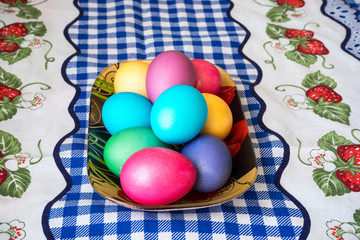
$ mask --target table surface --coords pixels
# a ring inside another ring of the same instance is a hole
[[[359,106],[360,42],[360,0],[290,0],[138,1],[95,1],[1,0],[0,5],[0,179],[0,239],[255,239],[360,239],[360,110]],[[91,89],[98,74],[109,65],[128,60],[150,59],[167,50],[176,50],[184,53],[191,59],[205,59],[224,69],[236,84],[256,158],[258,174],[254,184],[244,194],[220,205],[192,210],[151,212],[131,209],[119,206],[100,196],[91,186],[87,174],[88,131]]]

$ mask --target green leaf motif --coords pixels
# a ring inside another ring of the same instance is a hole
[[[10,73],[6,71],[2,68],[0,66],[0,84],[5,85],[12,88],[19,88],[22,84],[21,80],[15,75]]]
[[[27,57],[31,54],[31,49],[29,48],[19,48],[17,51],[13,52],[0,52],[0,59],[2,59],[10,64],[12,64],[17,62]]]
[[[8,171],[8,175],[5,181],[0,187],[0,195],[13,197],[16,198],[20,198],[22,195],[27,189],[31,182],[31,178],[29,169],[24,168],[20,168],[16,171]]]
[[[288,17],[287,13],[287,9],[283,7],[273,7],[267,12],[266,16],[273,22],[286,22],[292,20]]]
[[[324,85],[329,87],[333,89],[336,88],[337,84],[333,79],[329,77],[322,74],[321,73],[319,69],[317,72],[308,74],[305,77],[302,82],[302,85],[307,88],[309,88],[309,89],[319,85]]]
[[[317,60],[317,56],[315,55],[306,54],[299,52],[295,50],[291,51],[287,51],[285,54],[286,57],[290,60],[302,65],[306,67],[310,67],[310,65],[314,64]]]
[[[5,101],[1,102],[0,103],[0,122],[3,121],[10,119],[17,113],[17,107],[14,103],[7,99]],[[16,99],[12,100],[15,101],[15,100]]]
[[[326,197],[331,196],[341,196],[345,194],[346,193],[350,193],[350,190],[347,188],[345,186],[335,175],[335,171],[329,172],[326,171],[322,168],[318,168],[313,171],[313,180],[324,193]]]
[[[335,131],[331,131],[318,140],[317,145],[322,149],[331,151],[335,153],[336,155],[337,151],[337,148],[342,145],[348,145],[353,144],[352,141],[346,139],[346,138],[335,133]]]
[[[0,131],[0,151],[3,155],[3,158],[9,155],[13,155],[19,153],[21,150],[21,145],[19,141],[12,135],[8,133],[1,130]]]
[[[350,125],[349,121],[349,117],[351,112],[350,106],[345,103],[339,103],[327,102],[319,101],[317,105],[314,106],[313,111],[313,112],[321,117],[334,121],[338,122],[343,124]]]
[[[267,24],[266,33],[271,39],[275,39],[286,38],[285,31],[286,33],[286,28],[284,27],[279,26],[274,24]]]
[[[47,30],[46,27],[43,22],[39,21],[35,21],[37,22],[30,22],[24,23],[24,24],[28,31],[28,34],[33,34],[37,36],[43,36],[45,35]]]
[[[359,227],[360,225],[360,209],[357,209],[354,214],[353,216],[354,220]],[[360,230],[359,228],[358,230]]]
[[[16,5],[19,9],[20,10],[18,14],[16,16],[27,19],[38,19],[41,15],[41,11],[38,9],[34,7],[21,2],[22,1],[18,1]]]

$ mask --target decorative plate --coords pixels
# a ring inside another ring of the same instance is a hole
[[[225,186],[215,192],[205,194],[192,191],[181,199],[168,205],[154,206],[141,205],[136,203],[126,196],[121,187],[119,178],[113,174],[106,166],[103,159],[103,150],[106,142],[111,136],[104,127],[101,116],[101,110],[103,105],[107,98],[114,94],[113,82],[116,71],[121,67],[121,63],[117,63],[109,66],[102,71],[95,81],[91,92],[89,126],[88,151],[87,166],[89,180],[93,188],[103,197],[119,205],[129,208],[150,211],[163,211],[193,209],[207,207],[220,204],[233,199],[239,196],[249,189],[256,179],[257,171],[257,167],[256,160],[243,112],[241,108],[241,104],[237,89],[235,84],[231,78],[224,70],[217,66],[222,76],[222,87],[219,96],[229,105],[233,115],[233,127],[228,137],[224,140],[229,148],[233,158],[233,169],[230,178]],[[151,60],[141,60],[150,64]]]

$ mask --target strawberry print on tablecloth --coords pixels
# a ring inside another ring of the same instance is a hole
[[[280,85],[275,88],[278,91],[285,91],[284,87],[292,87],[294,90],[299,89],[303,91],[303,93],[293,93],[284,97],[283,101],[290,109],[295,111],[304,110],[311,110],[320,117],[345,124],[350,126],[349,119],[351,109],[349,105],[342,102],[342,97],[334,90],[338,84],[331,78],[322,74],[319,69],[319,71],[312,73],[306,75],[302,81],[302,86],[298,86],[286,84]]]
[[[360,238],[360,209],[357,209],[353,215],[353,220],[355,221],[349,222],[341,222],[337,220],[334,219],[327,222],[326,225],[328,227],[327,234],[328,237],[333,240],[355,240],[355,239],[359,240]]]
[[[40,155],[39,159],[35,159],[28,153],[21,152],[22,150],[21,143],[12,135],[4,131],[0,130],[0,195],[12,197],[16,198],[20,198],[30,185],[31,181],[30,171],[27,169],[30,165],[34,165],[40,162],[43,156],[42,151],[40,147],[41,140],[39,140],[37,145]]]
[[[37,3],[32,2],[34,1],[22,0],[0,0],[0,14],[4,14],[15,15],[18,17],[26,19],[38,19],[41,15],[41,11],[37,8],[35,6],[43,3],[47,1],[47,0],[42,1]]]
[[[317,185],[324,193],[326,197],[331,196],[340,196],[352,192],[360,192],[360,141],[354,134],[356,131],[360,132],[360,129],[352,129],[352,137],[357,140],[359,144],[355,144],[351,141],[333,131],[329,132],[318,140],[318,147],[311,150],[310,155],[305,162],[302,158],[304,156],[301,153],[301,142],[298,138],[299,145],[298,154],[298,159],[305,165],[313,167],[313,179]]]
[[[25,224],[25,223],[16,219],[9,222],[0,222],[0,239],[3,240],[20,240],[25,238],[26,234],[24,230]]]
[[[51,42],[42,38],[45,34],[47,30],[43,22],[39,21],[31,22],[23,22],[25,23],[18,22],[6,25],[6,22],[0,21],[4,25],[0,29],[0,59],[6,61],[10,64],[13,64],[31,55],[32,49],[42,48],[43,45],[49,45],[49,50],[44,54],[45,62],[45,70],[48,66],[48,62],[52,62],[56,59],[52,57],[47,57],[52,48]]]
[[[281,26],[273,24],[267,24],[266,33],[272,40],[264,43],[263,47],[266,52],[270,57],[270,60],[265,60],[265,63],[273,65],[274,70],[276,70],[275,60],[272,55],[268,50],[268,46],[274,51],[284,53],[286,57],[290,60],[306,67],[309,67],[313,64],[317,62],[318,58],[322,58],[322,66],[327,69],[332,69],[335,67],[331,64],[326,64],[326,60],[324,56],[325,55],[329,54],[329,50],[326,47],[323,42],[319,40],[314,38],[315,33],[305,28],[311,23],[307,23],[302,29],[298,29],[288,28]],[[320,25],[316,24],[317,28]]]
[[[32,85],[41,85],[40,89],[43,91],[51,89],[51,87],[46,84],[38,82],[30,83],[22,86],[21,80],[15,75],[5,71],[4,69],[0,67],[0,122],[10,119],[16,114],[18,109],[27,109],[36,110],[42,107],[43,103],[46,99],[42,93],[36,92],[27,92],[26,88]]]
[[[302,18],[306,16],[306,12],[300,9],[306,4],[303,0],[269,0],[263,3],[258,0],[252,0],[256,3],[262,6],[270,8],[268,12],[266,13],[266,17],[273,22],[286,22],[290,21],[294,19]]]

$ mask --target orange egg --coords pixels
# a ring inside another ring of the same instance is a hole
[[[233,118],[232,113],[229,107],[224,100],[217,96],[209,93],[202,93],[206,101],[208,109],[208,113],[206,122],[201,132],[203,134],[211,134],[216,136],[223,140],[227,137],[231,130],[233,122]]]

